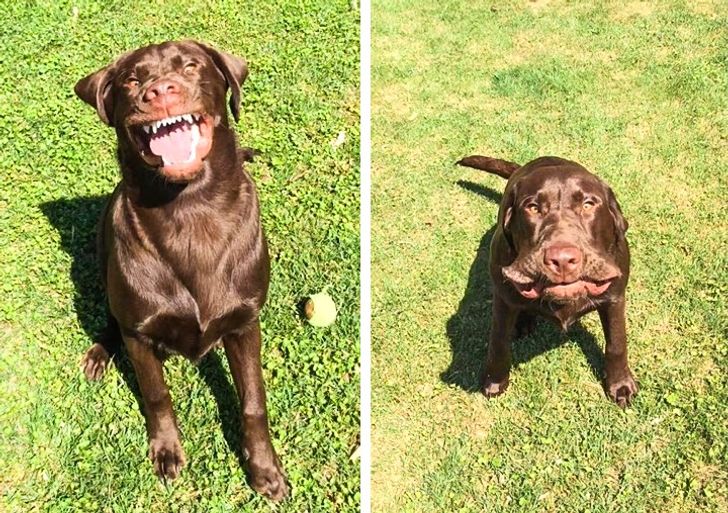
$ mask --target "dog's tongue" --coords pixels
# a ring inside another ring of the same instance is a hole
[[[150,150],[156,155],[161,156],[166,164],[186,162],[190,156],[193,138],[190,127],[186,124],[182,124],[171,127],[160,127],[156,134],[152,135],[149,142]]]

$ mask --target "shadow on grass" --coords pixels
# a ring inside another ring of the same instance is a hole
[[[40,209],[60,235],[62,249],[72,257],[71,278],[75,286],[74,307],[80,324],[88,337],[88,346],[94,341],[102,341],[112,354],[112,361],[136,399],[140,411],[144,413],[143,403],[133,367],[124,350],[115,321],[107,333],[107,322],[108,310],[105,293],[101,281],[96,248],[97,226],[109,195],[62,199],[41,204]],[[216,401],[225,439],[230,449],[237,457],[242,467],[244,461],[240,446],[240,434],[239,405],[237,395],[230,382],[218,354],[212,350],[198,365],[199,373],[210,388]]]
[[[247,471],[246,463],[241,448],[240,404],[235,390],[223,366],[220,355],[214,350],[208,353],[198,364],[198,371],[211,391],[215,399],[218,411],[218,418],[223,430],[223,434],[230,451],[235,454],[240,466]]]
[[[109,313],[101,278],[96,246],[96,238],[98,223],[110,195],[95,196],[55,200],[40,205],[41,210],[61,236],[62,249],[73,258],[70,275],[75,287],[74,307],[79,323],[88,337],[88,346],[97,341],[102,342],[112,356],[112,361],[136,399],[140,412],[144,412],[141,395],[131,362],[124,351],[115,321],[111,320],[112,324],[108,324]]]
[[[469,271],[468,282],[457,310],[446,323],[446,331],[451,345],[452,359],[450,365],[440,376],[444,383],[456,385],[469,392],[476,392],[480,390],[480,375],[484,362],[491,325],[492,305],[492,291],[489,270],[489,249],[496,226],[492,226],[482,237]],[[569,341],[577,343],[584,354],[595,378],[601,382],[604,365],[604,355],[593,335],[584,329],[578,320],[574,327],[566,336],[554,327],[540,325],[528,336],[513,342],[513,368],[532,359]],[[500,203],[502,193],[476,183],[460,180],[456,184],[495,203]]]

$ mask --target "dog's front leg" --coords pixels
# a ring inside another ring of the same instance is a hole
[[[502,394],[508,386],[511,363],[511,344],[519,312],[505,303],[496,293],[493,300],[492,323],[491,332],[484,369],[481,379],[481,390],[484,395],[489,398]]]
[[[161,478],[168,479],[175,479],[185,463],[185,455],[180,443],[176,419],[172,406],[169,390],[164,380],[162,363],[155,353],[151,345],[140,340],[135,336],[122,335],[129,356],[132,362],[141,392],[144,405],[149,443],[149,456],[152,461],[155,474]]]
[[[610,399],[623,408],[630,404],[638,388],[628,364],[625,315],[625,301],[623,297],[616,301],[600,306],[598,310],[606,341],[605,356],[605,390]]]
[[[261,335],[259,322],[257,319],[242,332],[228,335],[222,339],[241,406],[242,449],[247,462],[252,488],[272,500],[281,500],[289,493],[285,475],[271,442],[268,424],[265,393],[260,356],[261,346]]]

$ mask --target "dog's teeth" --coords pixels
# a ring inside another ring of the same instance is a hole
[[[151,125],[151,130],[153,134],[156,134],[157,132],[157,124],[156,122]]]
[[[187,114],[183,116],[182,116],[185,121],[191,124],[192,122],[193,124],[193,119],[192,115],[188,114]]]
[[[149,125],[143,125],[142,128],[143,129],[145,133],[149,134],[151,130],[151,126]]]

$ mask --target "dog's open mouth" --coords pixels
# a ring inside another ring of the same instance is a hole
[[[589,296],[595,297],[604,293],[615,279],[608,279],[600,281],[579,280],[569,283],[554,284],[533,282],[529,283],[521,284],[513,282],[514,286],[523,297],[530,299],[536,299],[540,297],[547,299],[566,300]]]
[[[142,124],[134,125],[131,129],[142,157],[147,164],[154,167],[158,167],[163,175],[173,181],[182,181],[190,179],[196,175],[203,167],[203,160],[210,151],[212,144],[212,122],[207,116],[197,113],[189,113],[157,120]]]

